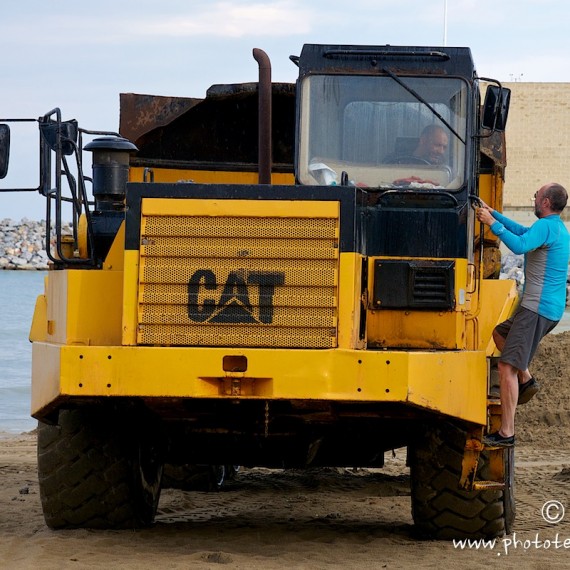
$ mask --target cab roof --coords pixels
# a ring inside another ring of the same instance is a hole
[[[299,77],[312,73],[337,74],[349,73],[362,74],[381,74],[385,68],[398,75],[423,75],[427,74],[453,76],[460,76],[470,81],[477,76],[470,48],[464,47],[430,47],[382,45],[376,46],[304,44],[299,58],[291,58],[299,65]]]

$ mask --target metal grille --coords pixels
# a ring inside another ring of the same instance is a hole
[[[272,217],[269,205],[267,215],[235,216],[167,215],[143,215],[141,222],[138,325],[137,342],[146,345],[327,348],[336,346],[338,267],[338,217]]]
[[[374,289],[373,306],[378,309],[401,309],[408,308],[433,310],[440,309],[454,309],[454,260],[405,260],[379,259],[374,262]]]
[[[417,307],[451,309],[454,303],[453,296],[454,270],[454,263],[443,261],[441,262],[433,261],[430,266],[419,264],[412,264],[411,273],[412,296],[411,305]]]
[[[415,302],[420,303],[444,303],[447,301],[449,294],[447,274],[437,269],[431,271],[423,269],[414,273],[413,288],[412,294]]]

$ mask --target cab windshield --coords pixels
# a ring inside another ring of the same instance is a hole
[[[301,106],[300,139],[297,170],[300,182],[309,185],[326,185],[349,184],[377,188],[415,188],[457,190],[462,186],[465,175],[467,97],[467,84],[458,78],[431,77],[349,76],[314,75],[304,78],[301,89]]]

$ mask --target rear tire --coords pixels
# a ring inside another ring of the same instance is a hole
[[[219,491],[224,485],[225,481],[230,479],[228,471],[229,466],[217,465],[196,465],[190,464],[174,465],[166,463],[164,467],[164,473],[162,485],[163,488],[169,488],[178,489],[186,491],[200,491],[204,492]]]
[[[64,410],[60,412],[58,425],[52,426],[40,422],[38,426],[38,467],[40,494],[46,524],[52,529],[75,528],[92,528],[105,529],[136,528],[150,525],[153,521],[159,501],[162,470],[160,442],[149,421],[139,415],[120,413],[103,408],[84,410]]]
[[[411,473],[412,514],[418,531],[424,536],[437,539],[494,538],[511,532],[515,516],[514,485],[514,449],[507,450],[504,455],[506,487],[503,491],[492,490],[482,491],[464,491],[459,488],[466,435],[465,431],[451,424],[446,423],[439,425],[428,425],[410,448],[409,458]],[[477,478],[486,481],[485,453],[482,453]]]

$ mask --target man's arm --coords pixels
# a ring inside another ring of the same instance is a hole
[[[515,254],[523,254],[538,248],[546,243],[548,236],[548,224],[546,220],[540,219],[529,228],[521,226],[490,208],[486,204],[477,210],[477,216],[478,220],[489,226],[491,230],[496,236],[500,237],[503,243]],[[521,227],[525,231],[519,235],[515,231],[511,231],[511,228],[519,231]],[[506,220],[508,225],[504,224],[501,220]]]
[[[477,217],[479,221],[481,221],[487,225],[492,226],[496,223],[496,225],[490,229],[498,236],[497,231],[501,231],[502,226],[515,235],[522,235],[530,229],[514,221],[493,209],[487,204],[484,201],[480,200],[481,205],[477,210]]]
[[[531,229],[514,221],[500,213],[494,210],[493,209],[492,215],[499,224],[500,224],[510,232],[516,235],[521,236]],[[498,224],[495,229],[499,229]],[[493,232],[497,235],[495,231],[491,228]]]
[[[547,242],[549,233],[548,222],[543,219],[539,219],[522,235],[516,235],[497,222],[491,226],[491,231],[501,238],[501,240],[514,254],[524,254],[539,248]],[[495,224],[500,227],[494,228]]]

